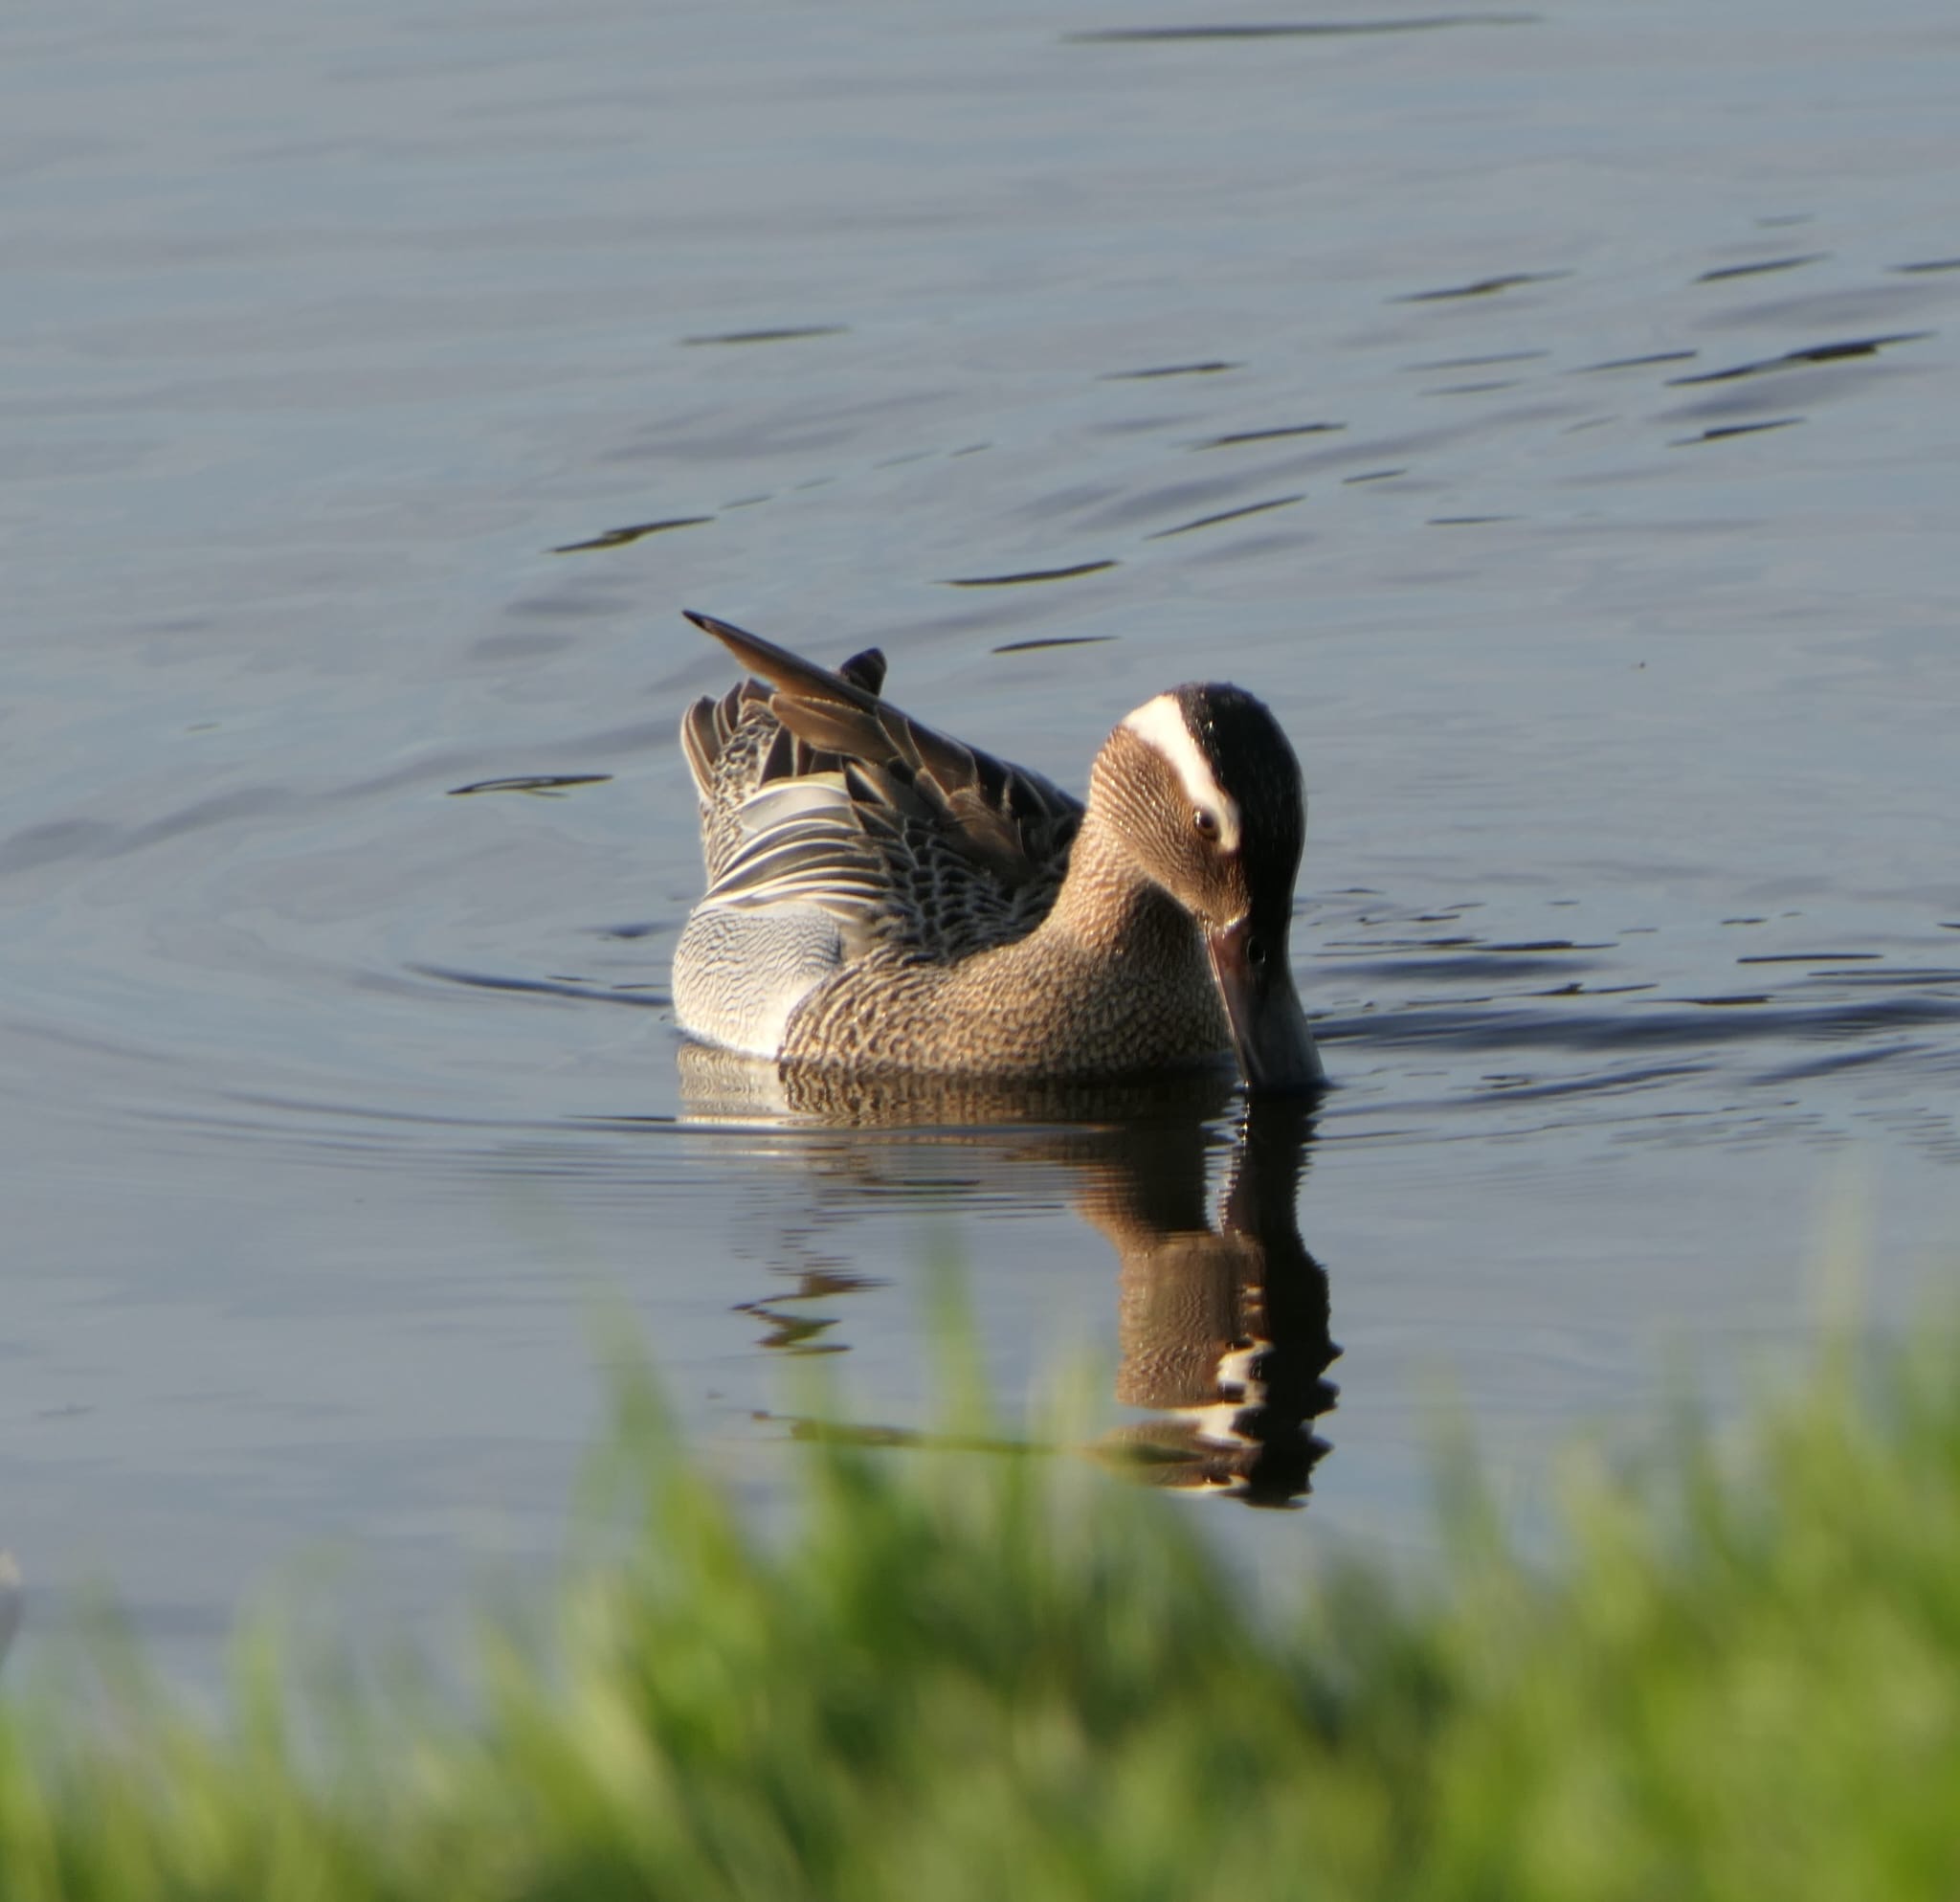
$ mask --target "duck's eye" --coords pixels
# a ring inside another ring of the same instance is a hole
[[[1208,840],[1214,840],[1219,837],[1220,828],[1218,819],[1214,814],[1205,808],[1195,808],[1192,813],[1192,823],[1199,836]]]
[[[1256,970],[1262,969],[1267,962],[1268,954],[1268,948],[1265,940],[1258,936],[1249,936],[1245,944],[1245,956],[1250,967]]]

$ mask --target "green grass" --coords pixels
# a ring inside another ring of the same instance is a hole
[[[1633,1479],[1578,1462],[1557,1560],[1530,1567],[1457,1486],[1442,1577],[1418,1594],[1362,1569],[1324,1578],[1287,1617],[1255,1616],[1204,1549],[1208,1516],[1064,1461],[892,1458],[832,1444],[808,1451],[808,1515],[791,1539],[758,1544],[637,1395],[627,1395],[609,1470],[635,1498],[630,1549],[573,1568],[547,1642],[484,1637],[476,1708],[300,1693],[277,1648],[245,1647],[231,1720],[201,1725],[114,1665],[85,1691],[0,1710],[0,1896],[41,1898],[509,1898],[922,1902],[1107,1896],[1159,1902],[1323,1897],[1887,1902],[1960,1895],[1960,1387],[1949,1331],[1858,1376],[1836,1352],[1722,1456],[1692,1427]]]

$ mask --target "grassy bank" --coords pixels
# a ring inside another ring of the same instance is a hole
[[[477,1717],[292,1707],[276,1661],[246,1664],[235,1719],[222,1738],[126,1687],[65,1705],[0,1711],[0,1892],[11,1902],[56,1898],[614,1898],[997,1902],[998,1898],[1496,1897],[1577,1902],[1592,1897],[1904,1898],[1960,1894],[1960,1389],[1952,1337],[1896,1355],[1868,1382],[1828,1363],[1722,1460],[1693,1432],[1636,1482],[1596,1477],[1575,1486],[1564,1557],[1534,1572],[1466,1510],[1452,1530],[1448,1587],[1415,1600],[1364,1572],[1335,1578],[1282,1622],[1254,1620],[1201,1548],[1204,1515],[1060,1462],[886,1460],[832,1446],[810,1450],[808,1521],[785,1545],[760,1548],[635,1399],[612,1466],[644,1496],[631,1551],[568,1582],[554,1637],[540,1654],[486,1640]]]

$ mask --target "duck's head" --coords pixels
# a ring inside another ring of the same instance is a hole
[[[1265,705],[1239,687],[1192,682],[1158,696],[1127,715],[1102,750],[1092,781],[1091,807],[1118,837],[1134,865],[1182,905],[1202,931],[1246,1083],[1255,1092],[1298,1095],[1320,1087],[1325,1077],[1290,973],[1288,944],[1295,880],[1303,845],[1305,813],[1302,773],[1294,750]]]

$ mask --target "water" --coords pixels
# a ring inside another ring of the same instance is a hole
[[[792,1354],[827,1354],[843,1413],[902,1443],[935,1417],[926,1264],[957,1253],[1010,1422],[1072,1367],[1087,1449],[1153,1442],[1155,1478],[1244,1482],[1244,1340],[1273,1339],[1264,1491],[1304,1513],[1192,1503],[1236,1564],[1277,1582],[1338,1548],[1421,1554],[1437,1420],[1465,1416],[1527,1519],[1560,1435],[1593,1421],[1636,1440],[1685,1371],[1723,1408],[1809,1338],[1828,1231],[1857,1236],[1882,1323],[1950,1274],[1960,1185],[1953,405],[1960,33],[1927,6],[1576,4],[1524,13],[1000,8],[250,7],[196,3],[0,25],[0,422],[10,688],[0,712],[0,1138],[9,1160],[1,1541],[22,1564],[31,1634],[104,1578],[173,1667],[202,1677],[239,1602],[281,1580],[378,1626],[439,1630],[474,1583],[550,1554],[628,1311],[710,1461],[767,1514],[791,1484]],[[1317,1122],[1236,1161],[1231,1102],[1157,1105],[1141,1120],[806,1130],[686,1121],[665,983],[699,868],[677,713],[728,676],[682,604],[834,658],[879,640],[901,705],[1071,784],[1125,708],[1192,674],[1236,678],[1272,702],[1304,755],[1313,808],[1295,955],[1338,1087]]]

